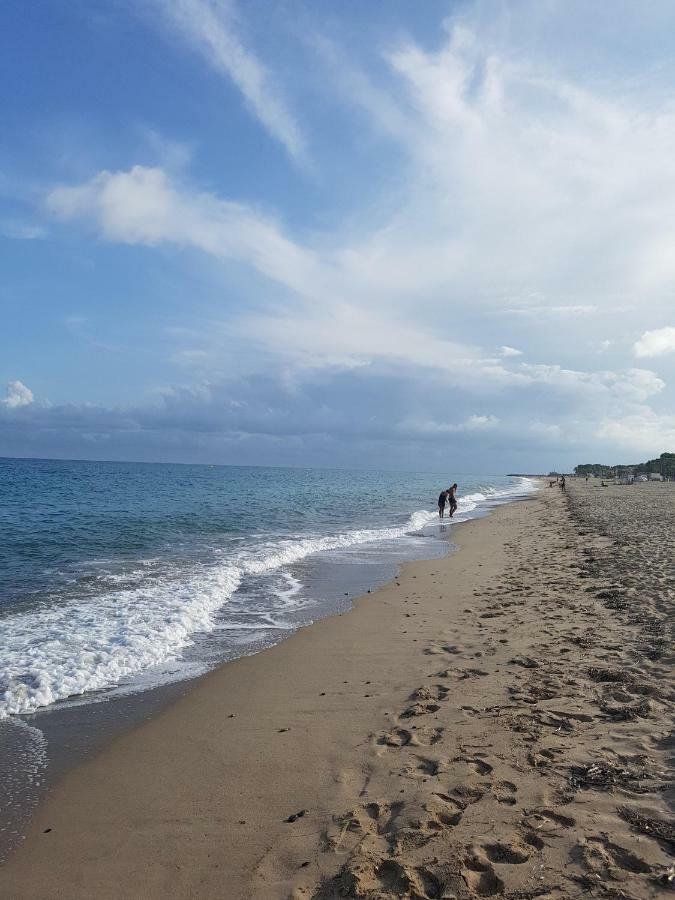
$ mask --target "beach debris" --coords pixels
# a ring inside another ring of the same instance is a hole
[[[654,879],[658,884],[671,890],[675,889],[675,865],[673,865],[656,875]]]
[[[621,682],[625,684],[629,684],[633,683],[634,679],[632,675],[622,670],[611,669],[604,667],[590,666],[587,671],[592,681],[600,683],[604,683]]]
[[[643,815],[625,805],[617,808],[618,815],[636,829],[642,833],[668,844],[671,848],[675,848],[675,823],[671,821],[667,821],[656,817]]]
[[[283,821],[286,823],[293,823],[299,819],[305,816],[306,810],[303,809],[296,813],[292,814]]]
[[[649,717],[651,710],[651,704],[645,699],[631,705],[614,704],[603,702],[599,704],[601,711],[615,721],[632,721],[638,718],[645,718]]]
[[[593,788],[603,790],[610,790],[614,787],[619,787],[631,790],[636,793],[652,793],[656,786],[653,780],[653,775],[643,768],[639,769],[615,766],[607,762],[601,764],[596,762],[580,766],[572,766],[569,781],[574,790]]]

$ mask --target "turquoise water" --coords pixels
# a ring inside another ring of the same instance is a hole
[[[492,503],[503,502],[532,488],[524,478],[407,473],[0,459],[0,625],[4,643],[0,667],[0,717],[30,714],[58,703],[96,700],[198,673],[221,661],[271,644],[298,627],[345,604],[344,595],[377,582],[402,560],[445,553],[436,510],[437,493],[453,481],[459,481],[459,520],[478,514]]]

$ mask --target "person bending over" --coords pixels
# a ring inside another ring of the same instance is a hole
[[[444,518],[445,509],[447,498],[448,492],[444,490],[439,496],[438,501],[439,516],[441,519]]]
[[[455,482],[447,491],[449,506],[449,516],[452,517],[458,506],[458,502],[456,498],[456,493],[458,486]]]

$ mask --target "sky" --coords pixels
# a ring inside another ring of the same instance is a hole
[[[671,1],[590,3],[585,0],[386,0],[277,0],[5,0],[0,10],[0,455],[492,473],[570,469],[579,462],[637,462],[675,449],[675,5]]]

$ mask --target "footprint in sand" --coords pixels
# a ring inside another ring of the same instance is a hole
[[[535,668],[539,668],[539,664],[535,660],[530,657],[524,656],[517,656],[507,661],[511,664],[518,665],[522,667],[530,669]]]
[[[515,805],[517,801],[514,795],[517,793],[517,787],[514,783],[507,780],[494,782],[491,786],[491,790],[493,795],[498,802],[502,804],[511,806]]]
[[[469,848],[469,852],[465,858],[461,870],[461,874],[469,890],[480,897],[486,897],[504,893],[505,888],[504,882],[499,878],[489,860],[478,851]]]
[[[432,746],[441,741],[445,730],[443,727],[437,726],[439,727],[426,727],[418,728],[415,733],[415,737],[418,744]]]
[[[413,739],[412,733],[406,729],[400,728],[395,728],[379,736],[376,743],[394,748],[399,748],[409,745]]]
[[[432,645],[424,650],[425,655],[438,655],[442,653],[453,655],[460,655],[464,650],[456,645],[443,644],[445,645]]]
[[[517,865],[527,862],[531,854],[531,850],[523,846],[519,846],[513,843],[496,842],[482,845],[482,849],[490,862],[500,864]]]
[[[441,707],[435,703],[415,703],[400,713],[400,718],[405,719],[436,713]]]
[[[477,756],[473,757],[458,757],[454,758],[453,762],[465,762],[473,771],[482,776],[490,774],[493,770],[493,766]]]
[[[545,767],[549,765],[555,760],[556,756],[562,752],[559,748],[541,748],[540,749],[530,751],[527,755],[527,761],[532,767],[539,768]]]
[[[431,746],[441,741],[444,731],[444,727],[427,727],[417,728],[413,725],[413,730],[409,730],[405,728],[395,727],[386,732],[380,734],[376,739],[376,743],[382,746],[397,749],[409,746]]]
[[[522,840],[531,847],[537,850],[542,850],[546,845],[545,841],[537,834],[527,828],[521,828],[522,832]]]
[[[574,818],[558,813],[556,811],[546,808],[526,811],[526,815],[521,822],[530,829],[535,831],[554,832],[564,828],[571,828],[576,824]]]
[[[366,804],[360,805],[339,817],[334,817],[332,825],[326,830],[326,841],[329,847],[336,852],[351,849],[360,845],[366,836],[378,836],[390,829],[403,807],[403,803],[399,802],[391,804],[376,802],[371,802]]]
[[[489,673],[483,670],[475,668],[468,668],[459,675],[459,679],[464,680],[469,678],[484,677],[488,675]]]
[[[430,777],[436,777],[447,770],[447,760],[435,759],[419,756],[417,758],[418,763],[416,769],[419,774]]]
[[[576,859],[587,869],[600,875],[618,880],[623,879],[623,872],[630,872],[634,874],[647,874],[651,873],[651,867],[642,859],[627,849],[615,844],[603,836],[593,836],[579,843],[571,852],[572,859]]]
[[[424,866],[407,866],[396,860],[365,856],[358,854],[345,865],[339,874],[325,884],[315,896],[386,897],[401,897],[434,898],[441,897],[443,889],[439,880]]]
[[[452,793],[458,802],[465,808],[469,805],[479,802],[484,796],[484,791],[472,785],[457,785],[452,791]]]
[[[442,685],[434,685],[430,686],[423,686],[417,689],[411,694],[409,699],[413,701],[442,701],[446,700],[450,690]]]

